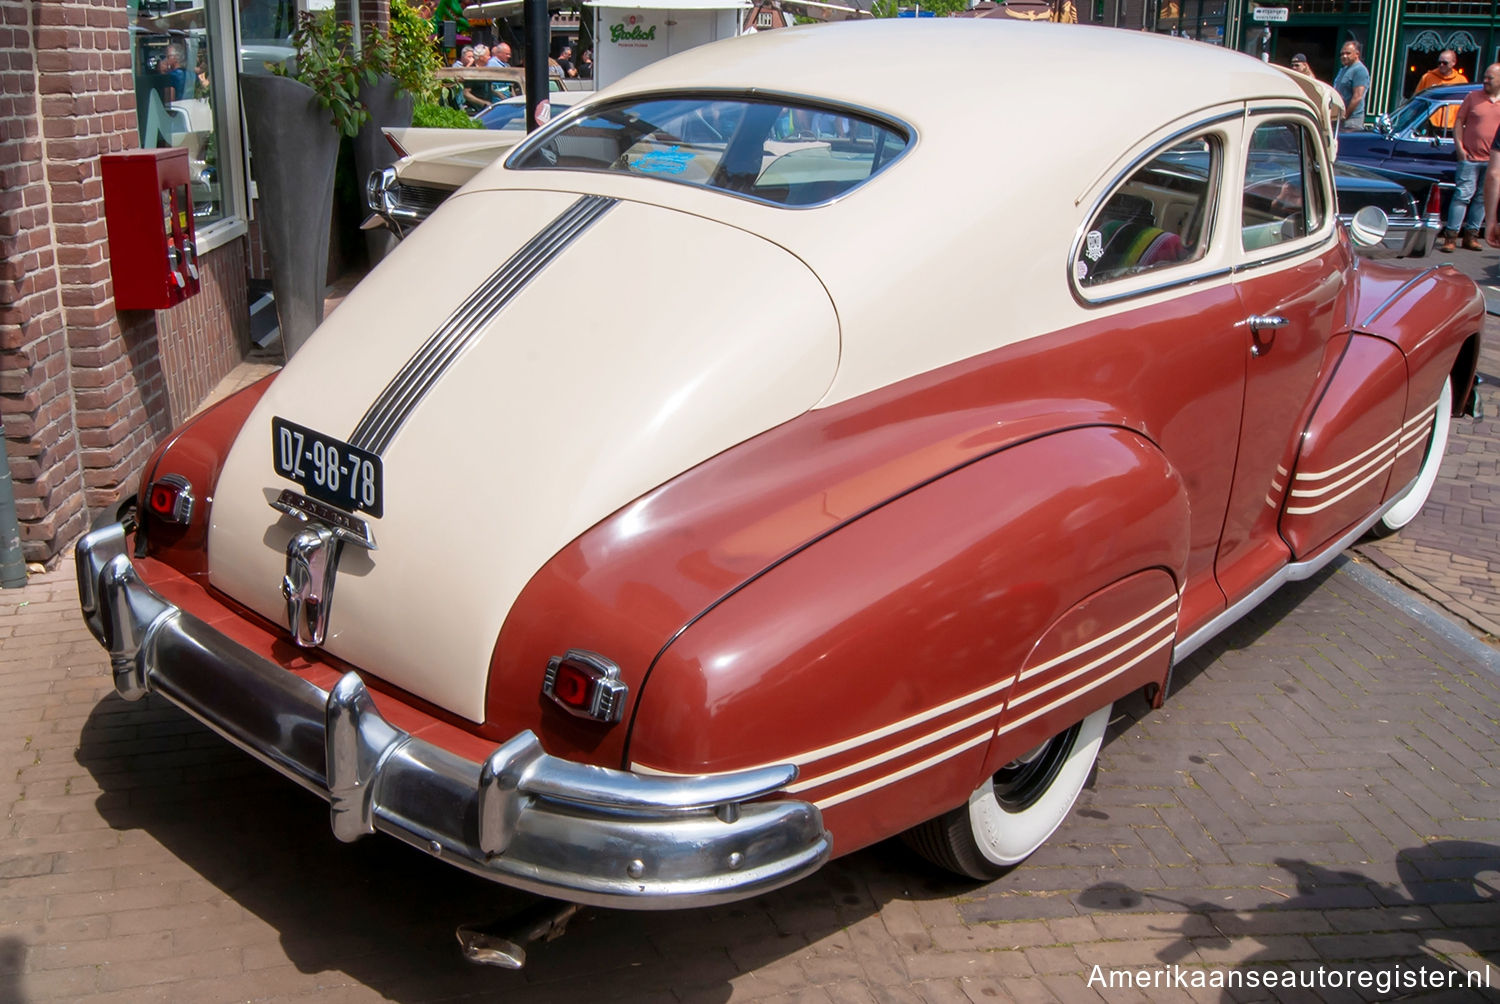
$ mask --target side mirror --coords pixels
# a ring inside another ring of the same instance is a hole
[[[1386,213],[1378,207],[1367,205],[1358,210],[1354,215],[1349,227],[1351,237],[1355,244],[1362,247],[1369,247],[1379,244],[1385,237],[1389,228],[1389,219]]]

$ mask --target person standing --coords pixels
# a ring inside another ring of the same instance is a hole
[[[490,56],[486,65],[490,67],[509,67],[512,54],[510,45],[503,41],[498,41],[490,51]]]
[[[1340,52],[1341,67],[1333,79],[1333,86],[1343,100],[1346,111],[1340,125],[1342,129],[1359,131],[1365,129],[1364,118],[1365,98],[1371,82],[1368,70],[1361,60],[1361,47],[1358,42],[1351,40],[1344,43]]]
[[[1295,54],[1291,57],[1290,66],[1292,70],[1314,79],[1317,79],[1315,75],[1311,69],[1305,54],[1300,52]]]
[[[1444,50],[1439,54],[1437,66],[1422,75],[1414,93],[1419,93],[1431,87],[1453,84],[1464,84],[1469,82],[1464,72],[1456,67],[1457,56],[1453,50]]]
[[[1495,211],[1488,196],[1496,172],[1491,169],[1496,135],[1500,130],[1500,62],[1486,68],[1482,76],[1481,89],[1470,93],[1459,106],[1455,116],[1454,135],[1457,164],[1455,186],[1439,251],[1454,251],[1455,237],[1460,237],[1465,250],[1483,250],[1479,238],[1486,220],[1493,221]],[[1476,191],[1484,191],[1485,198],[1475,199]]]

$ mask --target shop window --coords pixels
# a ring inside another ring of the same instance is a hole
[[[223,16],[229,5],[219,0],[194,6],[169,0],[141,0],[132,6],[129,18],[135,100],[142,148],[183,147],[188,151],[194,212],[198,230],[225,218],[230,209],[223,189],[224,176],[221,161],[226,152],[220,123],[225,119],[223,90],[234,83],[233,67],[224,72],[215,42],[225,29]]]

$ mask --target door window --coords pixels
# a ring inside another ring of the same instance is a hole
[[[1242,213],[1242,247],[1248,251],[1256,251],[1299,239],[1316,232],[1322,227],[1326,214],[1322,162],[1318,146],[1309,128],[1300,122],[1278,121],[1259,124],[1253,131],[1246,163],[1246,174]]]

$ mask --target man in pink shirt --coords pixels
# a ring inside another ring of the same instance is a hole
[[[1485,70],[1481,89],[1470,93],[1459,106],[1454,123],[1455,155],[1458,161],[1455,180],[1456,186],[1450,205],[1440,251],[1451,252],[1461,227],[1462,246],[1469,250],[1482,250],[1478,237],[1486,219],[1494,219],[1493,209],[1486,217],[1484,210],[1487,203],[1489,183],[1497,174],[1487,170],[1495,137],[1500,124],[1500,64],[1493,64]],[[1474,198],[1477,190],[1485,191],[1485,200]]]
[[[1460,108],[1455,127],[1455,145],[1457,149],[1459,183],[1454,195],[1455,203],[1463,189],[1462,178],[1467,164],[1483,177],[1483,215],[1479,221],[1472,221],[1475,228],[1484,224],[1486,238],[1491,245],[1500,246],[1500,228],[1497,224],[1497,203],[1500,199],[1500,148],[1494,143],[1500,128],[1500,62],[1487,67],[1482,76],[1482,89],[1468,95]],[[1477,250],[1482,246],[1474,240],[1471,248]],[[1449,223],[1456,218],[1450,207]],[[1464,248],[1471,247],[1466,235]],[[1467,214],[1471,219],[1473,214],[1471,206]],[[1481,161],[1477,164],[1469,162],[1476,159]]]

